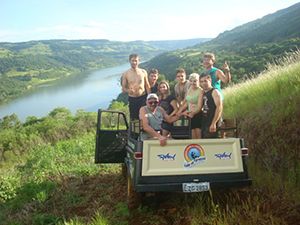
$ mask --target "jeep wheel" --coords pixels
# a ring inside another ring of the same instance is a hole
[[[127,174],[127,200],[128,208],[130,209],[134,209],[138,208],[141,203],[141,193],[135,192],[132,181],[129,174],[128,176]]]

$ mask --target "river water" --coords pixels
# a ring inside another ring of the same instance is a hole
[[[82,74],[62,80],[54,84],[47,86],[42,86],[23,96],[4,104],[0,105],[0,118],[15,113],[21,121],[25,121],[27,116],[35,116],[39,117],[46,116],[52,109],[59,107],[65,107],[71,110],[74,114],[78,109],[82,109],[86,111],[92,111],[96,112],[98,108],[107,108],[112,99],[116,98],[121,91],[120,78],[122,73],[129,68],[130,64],[125,64],[120,66],[98,70],[86,74]]]

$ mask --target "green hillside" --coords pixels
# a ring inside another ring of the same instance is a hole
[[[270,171],[278,173],[282,182],[288,182],[292,186],[300,188],[300,151],[299,153],[300,115],[300,52],[298,51],[291,56],[280,62],[281,65],[275,65],[269,66],[267,73],[263,73],[259,77],[225,89],[224,92],[225,97],[224,106],[224,111],[225,117],[237,118],[240,125],[240,133],[247,141],[249,147],[255,160],[262,166],[264,171]],[[297,191],[298,197],[300,197],[300,193]]]
[[[0,221],[4,224],[35,225],[58,224],[62,225],[135,224],[184,224],[189,225],[200,224],[213,225],[217,224],[230,225],[234,224],[245,225],[259,224],[264,225],[296,225],[300,220],[300,156],[299,151],[300,97],[300,52],[295,52],[292,56],[282,61],[277,65],[270,66],[267,72],[263,73],[259,77],[225,89],[225,117],[238,117],[240,134],[244,137],[250,151],[249,172],[255,184],[247,189],[206,193],[199,193],[187,195],[177,193],[173,194],[164,193],[155,197],[148,197],[143,206],[134,211],[128,211],[126,203],[126,182],[118,165],[95,165],[94,160],[96,115],[80,111],[74,116],[66,109],[56,109],[43,118],[29,118],[23,124],[13,115],[0,121],[0,149],[4,154],[0,163]],[[125,105],[114,103],[114,110]]]
[[[243,25],[235,28],[230,31],[226,31],[222,33],[215,38],[212,43],[227,44],[236,45],[234,44],[245,45],[263,43],[275,42],[287,39],[300,37],[300,3],[298,3],[286,9],[280,10],[273,14],[267,15],[261,18]]]
[[[128,56],[132,53],[137,53],[141,55],[142,60],[147,60],[162,52],[175,49],[177,44],[181,48],[205,41],[208,39],[190,39],[192,40],[169,41],[155,41],[147,42],[143,41],[123,42],[104,40],[46,40],[17,43],[0,43],[0,103],[10,98],[14,97],[23,93],[29,89],[43,83],[52,81],[84,71],[115,66],[128,62]]]
[[[243,25],[221,34],[216,38],[202,44],[180,50],[164,53],[152,59],[143,65],[147,68],[156,67],[171,80],[175,80],[175,72],[177,68],[181,67],[185,68],[188,74],[202,71],[202,57],[205,52],[212,52],[216,54],[217,59],[216,66],[221,67],[225,60],[229,62],[234,82],[238,82],[255,75],[266,69],[266,65],[275,61],[283,56],[300,48],[300,3],[266,16],[262,18]]]

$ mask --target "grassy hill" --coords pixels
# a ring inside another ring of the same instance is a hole
[[[293,56],[282,61],[277,65],[270,66],[268,70],[255,79],[225,89],[225,117],[238,117],[240,132],[250,149],[250,175],[254,181],[253,186],[248,189],[186,195],[180,194],[165,194],[147,198],[143,207],[129,213],[126,204],[126,180],[122,177],[119,165],[95,165],[93,161],[95,144],[95,116],[81,111],[74,117],[65,109],[57,109],[44,118],[29,118],[24,125],[13,117],[0,121],[0,139],[6,138],[6,142],[1,141],[0,149],[8,149],[6,161],[0,162],[0,221],[4,224],[50,224],[79,225],[88,224],[92,225],[105,224],[201,224],[248,225],[252,224],[295,225],[300,221],[300,167],[299,163],[300,157],[298,149],[299,143],[300,105],[300,52],[295,52]],[[14,143],[13,147],[8,143]]]
[[[237,27],[229,31],[226,31],[218,35],[218,37],[213,40],[212,43],[226,44],[237,45],[247,45],[251,44],[264,43],[275,42],[287,39],[300,37],[300,3],[298,3],[285,9],[280,10],[275,13],[265,16],[261,18],[248,23]]]
[[[291,56],[280,63],[282,65],[270,65],[267,73],[263,73],[259,77],[225,89],[224,93],[226,97],[224,104],[225,111],[224,112],[226,117],[234,117],[238,119],[240,123],[240,133],[247,141],[252,153],[253,157],[259,164],[263,166],[263,171],[270,171],[275,172],[281,175],[281,182],[288,182],[296,187],[300,187],[300,165],[299,138],[300,130],[299,126],[300,122],[300,110],[299,106],[300,102],[300,52],[298,51]],[[275,178],[271,178],[270,183]]]
[[[300,2],[290,7],[281,10],[257,20],[248,23],[222,33],[217,37],[207,42],[190,47],[182,50],[178,50],[161,54],[143,65],[147,68],[155,67],[170,80],[175,80],[175,72],[177,68],[181,67],[185,68],[188,74],[195,72],[200,72],[203,70],[202,65],[202,57],[205,52],[212,52],[216,54],[217,59],[216,66],[220,68],[225,60],[230,63],[231,72],[233,76],[232,79],[236,83],[249,78],[249,76],[254,76],[265,70],[268,63],[274,63],[279,58],[300,48]]]

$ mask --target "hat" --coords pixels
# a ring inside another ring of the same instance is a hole
[[[159,99],[157,95],[158,94],[153,93],[149,93],[151,94],[148,94],[147,99],[148,100],[152,98],[159,100],[157,99]]]

